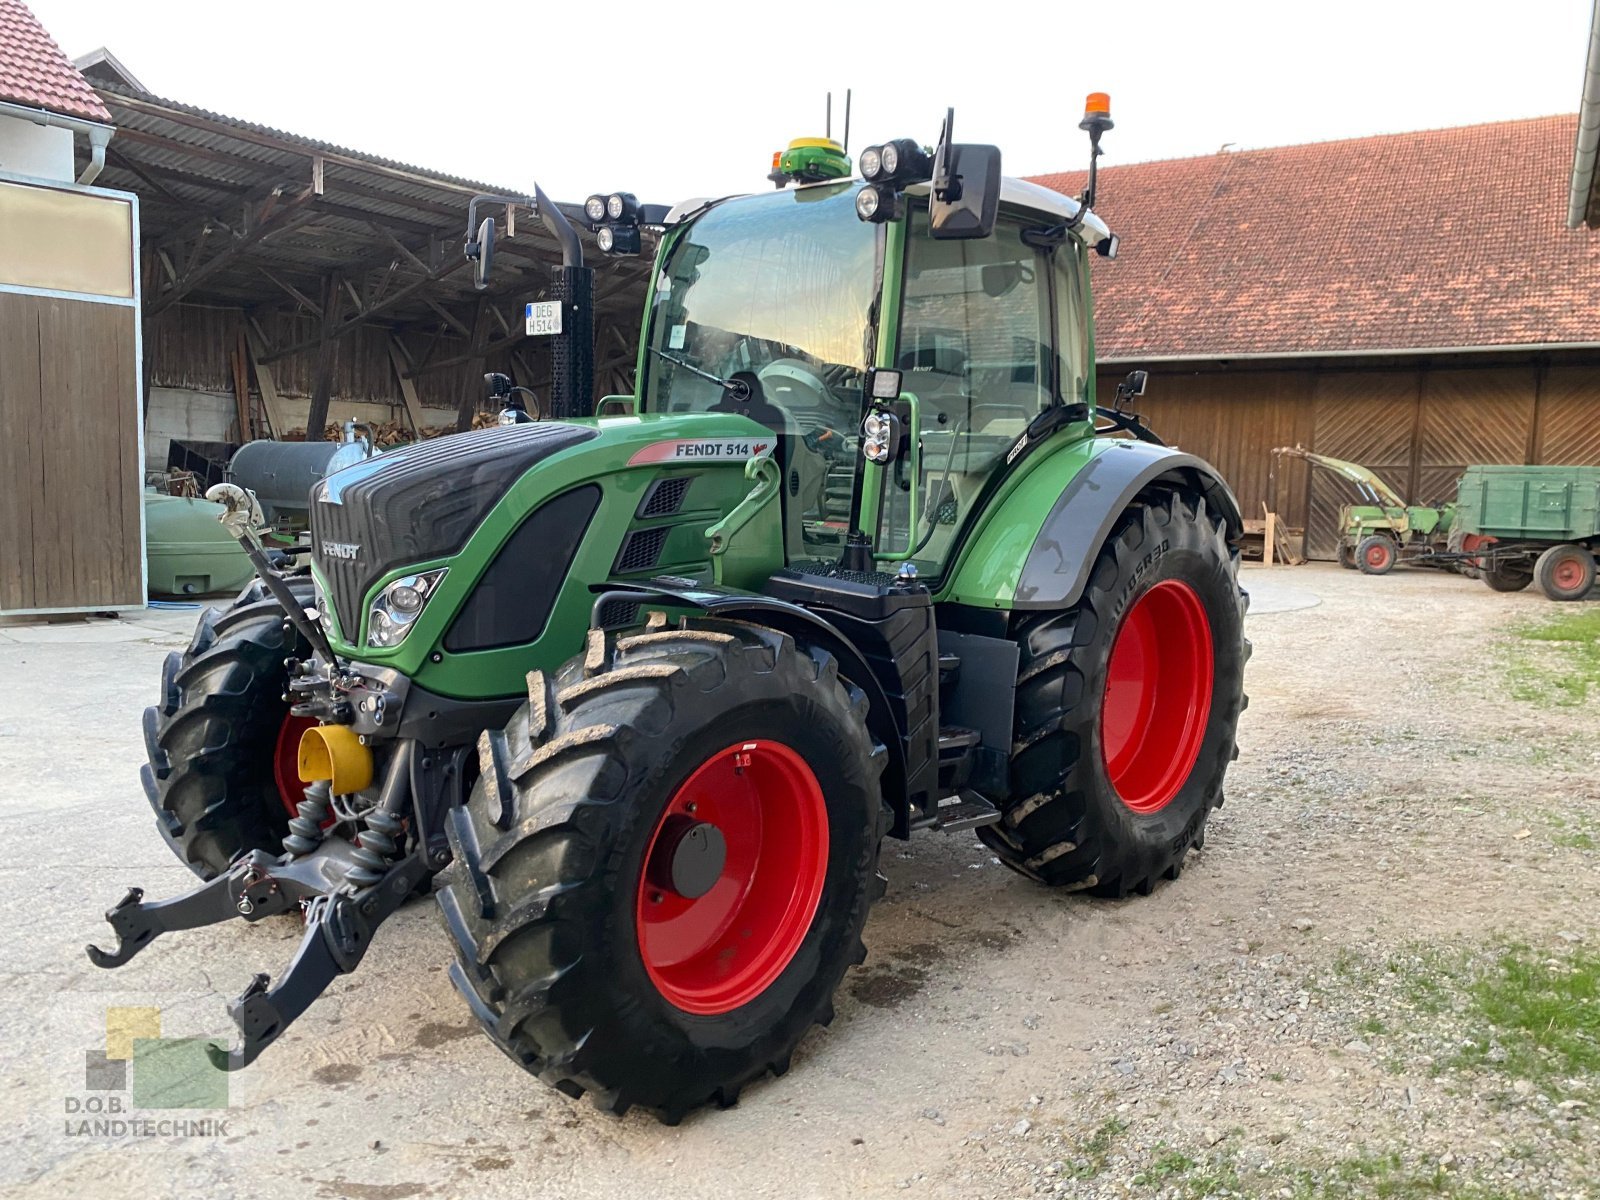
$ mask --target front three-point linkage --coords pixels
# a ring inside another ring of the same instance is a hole
[[[221,1069],[236,1070],[249,1064],[321,994],[336,976],[356,969],[376,929],[432,873],[422,844],[395,862],[402,828],[400,815],[408,798],[412,742],[403,742],[394,749],[378,802],[367,815],[359,842],[323,837],[316,821],[292,823],[292,827],[309,824],[315,835],[296,827],[280,857],[259,849],[237,859],[227,872],[181,896],[145,904],[142,890],[134,887],[106,915],[119,940],[113,951],[87,946],[90,960],[104,969],[123,965],[161,933],[204,926],[237,918],[252,922],[302,908],[307,926],[297,953],[275,988],[266,974],[258,974],[227,1010],[242,1034],[239,1047],[207,1046],[212,1061]],[[319,803],[314,794],[301,807],[302,818]]]

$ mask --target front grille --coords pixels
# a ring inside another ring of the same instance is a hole
[[[657,480],[652,485],[640,505],[638,517],[649,518],[667,516],[678,512],[694,476],[677,476]]]
[[[315,561],[326,582],[342,633],[352,643],[359,637],[362,598],[378,578],[399,566],[447,557],[459,552],[483,518],[528,469],[561,450],[595,437],[593,429],[553,423],[533,423],[454,435],[381,454],[330,476],[314,488],[310,513]]]
[[[619,552],[614,572],[620,574],[653,568],[659,560],[672,527],[668,526],[634,530],[626,536]]]

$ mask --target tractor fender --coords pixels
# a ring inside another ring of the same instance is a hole
[[[1019,610],[1059,609],[1078,603],[1098,554],[1122,514],[1142,491],[1153,486],[1190,490],[1203,499],[1209,512],[1222,514],[1231,544],[1242,534],[1242,517],[1236,499],[1220,475],[1202,459],[1167,447],[1131,440],[1118,440],[1086,463],[1068,482],[1045,519],[1028,552],[1015,589],[1012,607]]]
[[[642,602],[652,599],[701,611],[712,617],[745,621],[769,627],[829,651],[837,661],[840,674],[863,690],[868,700],[868,728],[887,751],[888,758],[882,778],[884,792],[896,809],[893,833],[903,838],[908,830],[904,784],[907,769],[904,738],[883,683],[861,651],[832,623],[803,606],[774,597],[685,580],[680,586],[669,577],[657,577],[646,584],[628,584],[602,594],[595,607],[598,614],[604,601],[638,595]]]

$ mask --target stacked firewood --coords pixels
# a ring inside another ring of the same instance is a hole
[[[377,449],[384,449],[416,441],[408,424],[396,421],[370,424],[370,429]],[[331,442],[342,441],[344,434],[343,423],[332,422],[325,426],[324,439]],[[492,427],[497,423],[497,413],[478,413],[474,418],[472,428],[477,429]],[[425,440],[454,432],[453,425],[424,427],[421,436]],[[306,428],[296,427],[286,431],[281,440],[288,441],[306,441]],[[361,436],[365,430],[358,426],[357,435]]]

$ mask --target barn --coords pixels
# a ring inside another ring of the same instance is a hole
[[[1149,390],[1136,406],[1164,439],[1212,460],[1231,481],[1248,516],[1268,508],[1305,530],[1310,557],[1333,558],[1338,507],[1350,498],[1339,481],[1271,451],[1294,445],[1371,466],[1412,503],[1450,499],[1462,468],[1471,463],[1600,463],[1600,240],[1566,225],[1578,116],[1562,116],[1102,167],[1097,208],[1122,238],[1118,258],[1093,262],[1100,399],[1108,403],[1116,383],[1132,368],[1150,370]],[[1035,180],[1067,194],[1082,191],[1082,171]]]

